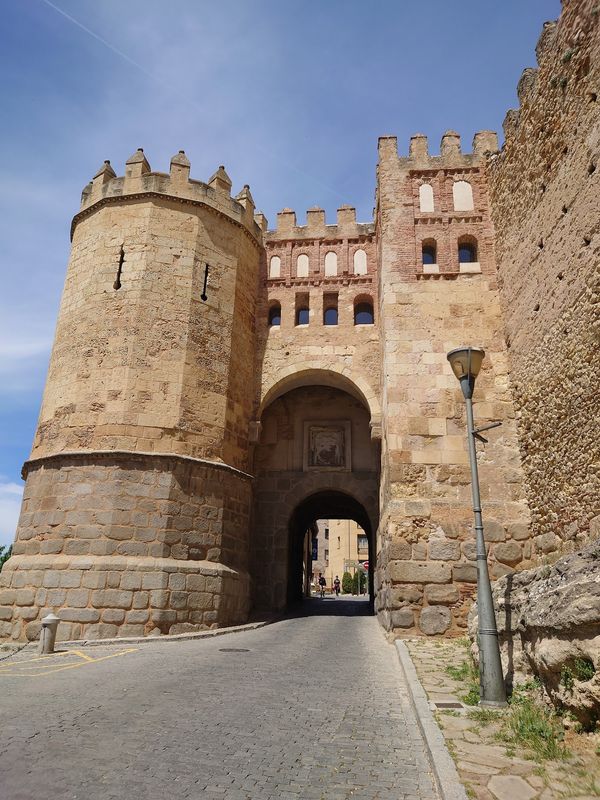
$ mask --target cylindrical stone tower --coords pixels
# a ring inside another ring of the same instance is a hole
[[[189,180],[189,162],[182,151],[172,159],[170,174],[152,173],[142,149],[127,160],[125,177],[117,177],[107,161],[84,191],[81,210],[73,220],[71,254],[40,417],[31,455],[23,469],[26,485],[13,556],[2,571],[0,634],[28,640],[38,636],[41,618],[50,610],[60,614],[60,638],[102,637],[180,632],[245,621],[248,610],[248,527],[251,487],[247,469],[248,431],[253,393],[254,316],[262,243],[248,186],[233,200],[230,180],[221,166],[207,184]]]

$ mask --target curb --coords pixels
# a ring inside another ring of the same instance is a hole
[[[209,638],[259,629],[280,620],[280,615],[266,620],[241,625],[173,635],[150,636],[144,637],[122,637],[102,639],[62,640],[56,642],[56,652],[65,647],[75,647],[80,648],[132,644],[156,644]],[[4,642],[0,643],[0,661],[4,660],[13,656],[27,648],[32,649],[37,647],[39,639],[24,643],[17,643],[13,650],[12,643]]]
[[[241,625],[219,628],[203,631],[169,635],[138,637],[121,637],[105,639],[56,641],[57,647],[66,646],[88,647],[127,644],[151,644],[175,642],[211,638],[228,634],[241,633],[262,628],[275,620],[268,620]]]
[[[428,698],[418,678],[414,664],[405,643],[399,639],[394,642],[397,651],[401,669],[407,687],[411,705],[415,713],[418,725],[424,739],[439,795],[442,800],[467,800],[466,790],[460,780],[453,760],[449,753],[442,733],[430,709]]]

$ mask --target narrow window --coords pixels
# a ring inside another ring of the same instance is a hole
[[[275,303],[270,307],[269,312],[268,323],[270,327],[275,327],[281,325],[281,307],[279,303]]]
[[[420,212],[434,212],[434,198],[432,185],[424,183],[419,188],[419,196]]]
[[[422,265],[429,265],[436,264],[437,260],[436,245],[434,241],[429,240],[422,243]]]
[[[459,264],[470,263],[477,263],[477,246],[475,241],[464,241],[459,240],[458,246]]]
[[[209,266],[206,262],[205,268],[203,286],[203,290],[201,295],[201,299],[204,303],[207,299],[207,286],[209,270]]]
[[[333,276],[337,275],[337,254],[332,251],[328,251],[325,256],[325,276]]]
[[[454,211],[466,211],[473,210],[474,206],[472,188],[469,182],[463,181],[456,181],[453,185],[453,193]]]
[[[125,257],[124,250],[122,244],[119,255],[118,267],[115,282],[114,280],[113,287],[115,290],[119,290],[121,287],[121,278],[123,265],[125,261]]]
[[[309,292],[300,292],[295,295],[295,326],[308,325],[309,323]]]
[[[270,260],[269,269],[269,278],[277,278],[281,277],[281,260],[279,256],[272,256]]]
[[[323,325],[338,325],[338,293],[325,293],[323,296]]]
[[[309,258],[307,254],[302,254],[298,256],[296,264],[296,275],[298,278],[303,277],[309,277]]]
[[[306,325],[310,324],[309,323],[309,307],[302,307],[297,309],[296,316],[296,326]]]
[[[367,254],[363,249],[359,249],[355,251],[353,258],[353,270],[355,275],[363,275],[367,274]]]
[[[338,311],[337,307],[328,306],[324,311],[324,325],[338,325]]]
[[[366,299],[359,302],[356,302],[354,308],[354,325],[372,325],[374,322],[374,318],[373,305],[371,299]]]

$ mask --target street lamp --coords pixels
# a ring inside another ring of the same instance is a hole
[[[506,706],[506,696],[487,560],[482,520],[475,438],[485,441],[480,435],[482,431],[497,426],[502,423],[494,423],[478,428],[474,428],[472,397],[476,378],[480,370],[485,354],[484,349],[473,347],[460,347],[450,351],[447,356],[453,371],[459,381],[466,402],[467,422],[467,436],[470,462],[472,493],[476,538],[478,626],[479,667],[480,675],[480,705],[494,707]]]

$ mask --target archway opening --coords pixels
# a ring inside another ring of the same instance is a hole
[[[289,376],[284,386],[279,385],[268,394],[261,411],[258,440],[254,446],[252,469],[254,477],[253,517],[251,539],[251,559],[252,601],[254,610],[280,611],[301,599],[310,586],[311,558],[308,552],[312,542],[308,531],[320,520],[351,520],[354,526],[354,543],[357,548],[358,524],[367,543],[368,562],[369,596],[373,596],[374,536],[378,523],[380,441],[372,432],[372,415],[361,391],[347,378],[323,371],[318,375],[325,380],[319,383],[311,382],[314,374],[305,371]],[[350,569],[352,576],[360,567]]]
[[[373,534],[372,523],[364,506],[350,495],[338,490],[323,490],[310,495],[297,506],[290,517],[289,532],[287,601],[288,607],[313,597],[338,598],[338,596],[369,602],[373,595],[373,582],[375,549],[373,545]],[[339,596],[335,590],[336,577],[340,581]],[[321,590],[319,583],[320,576],[325,582]]]

